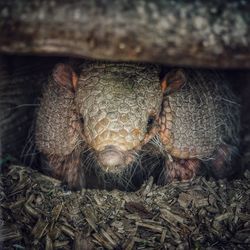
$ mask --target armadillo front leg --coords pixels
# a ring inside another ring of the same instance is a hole
[[[186,160],[182,159],[174,159],[172,160],[166,160],[165,163],[165,182],[170,182],[174,180],[188,180],[193,178],[196,174],[200,165],[200,161],[196,159],[190,159]]]
[[[84,186],[84,175],[80,166],[80,151],[81,153],[80,143],[82,140],[80,133],[81,126],[79,117],[75,109],[74,98],[74,90],[76,82],[76,76],[71,67],[63,64],[58,64],[54,69],[51,77],[42,97],[39,110],[37,115],[36,128],[36,145],[38,149],[44,157],[43,165],[45,166],[45,170],[50,172],[53,177],[63,180],[68,184],[70,188],[77,188]]]
[[[237,147],[232,145],[226,144],[221,144],[219,148],[217,149],[215,154],[213,158],[205,164],[208,166],[210,171],[213,176],[214,177],[218,179],[221,178],[225,178],[233,176],[236,172],[236,170],[233,166],[235,160],[237,160],[237,155],[238,151]],[[238,167],[237,172],[241,171],[240,167]]]

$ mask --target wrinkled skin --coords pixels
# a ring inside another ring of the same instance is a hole
[[[195,176],[202,161],[210,164],[219,177],[229,174],[230,161],[238,142],[238,122],[239,108],[235,101],[235,97],[225,83],[214,73],[206,71],[174,70],[168,73],[160,83],[159,68],[153,65],[114,63],[86,62],[80,66],[80,72],[78,76],[70,65],[62,64],[56,65],[45,89],[37,116],[36,127],[36,144],[38,149],[44,157],[45,163],[52,176],[66,181],[71,189],[85,186],[85,166],[82,162],[86,152],[90,152],[88,157],[95,159],[95,163],[105,172],[112,173],[119,173],[135,163],[138,155],[143,146],[150,144],[156,144],[155,150],[165,158],[164,177],[164,183],[176,179],[183,180],[190,179]]]

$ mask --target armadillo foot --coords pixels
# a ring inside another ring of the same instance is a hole
[[[210,161],[210,166],[209,166],[212,172],[212,175],[216,178],[224,178],[232,176],[234,174],[235,170],[233,167],[232,161],[234,160],[235,156],[237,151],[235,147],[228,145],[224,144],[222,145],[221,145],[217,151],[214,159]]]
[[[190,159],[186,160],[180,159],[173,159],[173,161],[167,160],[166,159],[165,166],[165,176],[166,182],[170,182],[174,180],[180,180],[180,181],[184,180],[188,180],[193,178],[196,174],[200,165],[200,161],[196,159]]]
[[[45,171],[47,170],[51,176],[57,179],[59,179],[64,183],[62,184],[67,184],[68,188],[72,190],[78,190],[85,187],[85,177],[83,171],[81,171],[80,157],[79,156],[77,152],[77,154],[73,152],[69,155],[65,156],[56,156],[54,155],[49,157],[46,161],[46,165],[43,164],[43,167],[46,167]]]

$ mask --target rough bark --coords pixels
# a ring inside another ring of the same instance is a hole
[[[250,68],[250,5],[245,1],[232,0],[222,3],[218,0],[206,1],[199,0],[191,1],[180,1],[160,0],[154,1],[144,0],[132,1],[126,0],[120,1],[98,0],[88,1],[74,0],[70,1],[58,0],[9,0],[0,0],[0,52],[17,53],[24,53],[55,54],[76,56],[110,60],[137,61],[145,61],[156,62],[174,65],[181,65],[226,68]]]

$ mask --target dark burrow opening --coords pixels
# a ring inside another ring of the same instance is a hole
[[[43,87],[44,82],[48,77],[54,65],[59,62],[66,62],[69,58],[57,57],[19,56],[8,56],[4,55],[0,57],[0,114],[1,120],[0,122],[1,132],[0,136],[1,140],[0,146],[1,158],[1,170],[4,170],[7,165],[15,163],[27,165],[39,170],[41,162],[39,160],[38,153],[35,148],[33,142],[34,138],[33,133],[34,119]],[[242,176],[244,170],[249,169],[250,153],[250,115],[248,111],[250,107],[249,97],[250,93],[250,71],[246,70],[233,69],[231,70],[219,70],[218,72],[225,75],[239,99],[241,107],[241,120],[238,122],[241,124],[240,143],[238,155],[234,163],[236,171],[230,178],[238,178]],[[139,167],[128,170],[129,175],[111,175],[103,174],[102,170],[96,168],[89,171],[87,188],[104,188],[109,190],[117,188],[122,190],[131,191],[137,190],[147,178],[152,175],[157,184],[161,184],[163,159],[160,157],[149,156],[141,166],[146,166],[147,171]],[[202,168],[199,174],[211,177],[208,169]],[[170,68],[162,66],[163,70],[167,70]],[[152,165],[159,166],[151,168]]]

